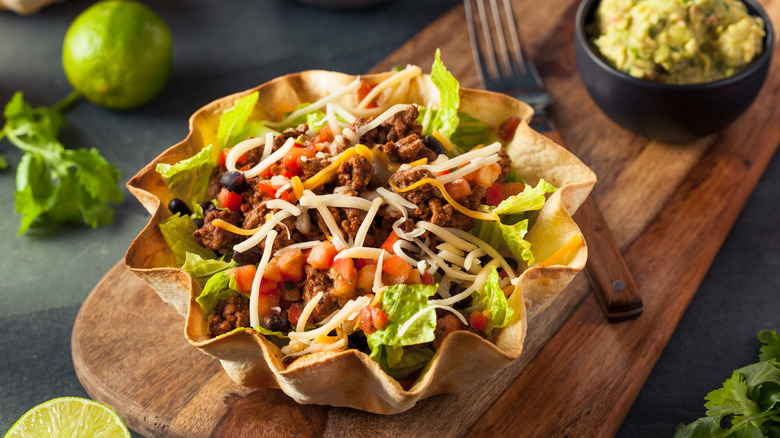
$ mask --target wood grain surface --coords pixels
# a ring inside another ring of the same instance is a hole
[[[717,134],[687,144],[665,144],[634,136],[611,123],[592,103],[576,71],[572,41],[576,0],[550,0],[543,2],[514,1],[521,33],[554,101],[555,120],[568,147],[600,176],[593,194],[633,275],[644,302],[644,314],[630,321],[608,323],[583,274],[577,277],[554,304],[530,321],[525,353],[512,366],[468,392],[432,397],[400,415],[380,416],[349,409],[298,405],[278,390],[251,390],[235,386],[216,362],[188,345],[183,336],[184,321],[128,270],[118,263],[91,292],[78,315],[72,335],[73,360],[80,380],[91,397],[115,407],[131,428],[147,436],[459,436],[614,436],[765,168],[780,143],[780,111],[775,103],[780,95],[779,48],[777,43],[769,76],[757,100],[737,122]],[[447,13],[375,67],[374,72],[409,63],[430,66],[436,47],[442,50],[442,60],[465,87],[479,87],[470,52],[463,8],[459,6]],[[780,0],[764,0],[760,2],[777,24],[780,15]]]

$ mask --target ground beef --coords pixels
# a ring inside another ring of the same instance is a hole
[[[338,304],[336,299],[333,295],[333,282],[326,272],[321,271],[308,264],[305,267],[305,278],[303,284],[303,303],[304,307],[318,292],[323,292],[323,296],[319,300],[312,313],[312,317],[316,323],[322,320],[338,309]]]
[[[225,253],[232,252],[232,246],[241,240],[241,236],[222,229],[211,224],[214,219],[221,219],[231,224],[235,225],[239,225],[239,213],[228,210],[215,210],[207,212],[204,219],[204,225],[193,233],[193,239],[206,248]]]
[[[371,179],[373,170],[372,163],[364,157],[360,155],[355,155],[340,165],[337,172],[338,176],[339,184],[349,187],[355,191],[362,191],[367,187]]]
[[[433,174],[429,171],[425,169],[411,168],[411,169],[395,172],[389,180],[399,188],[403,189],[424,178],[434,178]],[[412,190],[400,194],[409,201],[418,205],[437,195],[439,190],[434,186],[430,184],[424,184]]]
[[[207,194],[208,199],[216,199],[222,187],[220,183],[220,179],[225,170],[218,166],[212,170],[209,180]]]
[[[298,160],[298,165],[301,169],[303,171],[303,175],[301,176],[301,180],[304,181],[308,179],[330,164],[331,162],[330,158],[317,158],[319,157],[311,158],[301,156]]]
[[[506,182],[506,175],[512,170],[511,161],[506,151],[503,148],[498,151],[499,160],[498,163],[501,167],[501,173],[499,177],[496,182],[501,183]]]
[[[215,311],[214,316],[209,325],[211,336],[214,337],[227,333],[239,327],[248,327],[250,322],[249,313],[249,304],[247,299],[240,293],[236,293],[227,300],[220,300],[217,305]]]
[[[456,210],[445,200],[438,198],[431,198],[424,204],[418,204],[418,207],[412,215],[416,220],[424,220],[443,227],[450,227],[469,231],[474,225],[473,219],[463,214]]]
[[[340,215],[343,218],[340,223],[340,228],[348,235],[354,239],[361,225],[365,219],[367,214],[364,210],[349,208],[345,208],[340,211],[344,214]]]
[[[384,145],[389,142],[396,142],[411,135],[417,135],[418,139],[422,137],[422,126],[415,123],[419,115],[419,110],[415,104],[405,110],[395,114],[388,119],[379,126],[363,135],[360,139],[360,143],[370,147],[377,145]],[[358,117],[349,128],[355,133],[360,127],[370,122],[373,118],[367,118]]]
[[[477,210],[480,205],[484,203],[482,202],[487,194],[487,189],[476,183],[473,182],[469,183],[471,191],[471,195],[465,199],[460,201],[462,205],[471,210]]]
[[[437,154],[425,146],[420,136],[416,134],[412,134],[395,142],[388,142],[381,146],[381,150],[393,161],[403,163],[409,163],[426,157],[430,163],[437,158]]]

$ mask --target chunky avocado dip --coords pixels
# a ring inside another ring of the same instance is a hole
[[[737,0],[602,0],[597,10],[592,30],[595,37],[593,41],[603,56],[619,70],[637,78],[672,84],[692,84],[714,81],[734,75],[746,66],[763,51],[764,23],[761,18],[749,15],[744,4]]]

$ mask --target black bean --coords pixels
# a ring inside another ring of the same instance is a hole
[[[233,260],[240,265],[247,265],[251,264],[255,265],[259,263],[261,258],[261,253],[254,247],[244,252],[234,251],[232,255]]]
[[[244,174],[238,171],[232,171],[224,173],[221,177],[220,182],[221,186],[227,189],[236,193],[241,193],[244,189],[246,184],[246,180]]]
[[[170,211],[174,214],[180,214],[183,216],[188,216],[192,213],[186,202],[178,198],[174,198],[169,202],[168,207]]]
[[[216,210],[216,207],[213,202],[209,201],[206,201],[200,204],[200,205],[203,211],[204,217],[209,211]]]
[[[202,228],[204,225],[204,220],[202,219],[193,219],[193,223],[195,224],[197,228]]]
[[[454,296],[464,291],[465,287],[459,283],[452,282],[449,290],[450,296]],[[453,304],[453,307],[460,309],[468,307],[471,305],[471,296],[468,296]]]
[[[428,135],[423,138],[423,142],[426,147],[436,153],[437,155],[446,154],[445,150],[443,146],[439,140],[435,137],[431,135]]]
[[[289,321],[286,316],[279,312],[275,312],[266,316],[264,322],[267,329],[274,331],[285,332],[289,330]]]
[[[369,353],[370,351],[364,332],[359,329],[348,336],[348,348],[354,349],[365,353]]]

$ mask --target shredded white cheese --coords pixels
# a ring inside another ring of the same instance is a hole
[[[274,240],[277,235],[276,230],[271,230],[266,237],[264,250],[260,262],[257,267],[256,273],[252,285],[250,295],[250,301],[249,305],[250,309],[250,325],[257,328],[260,324],[257,302],[259,298],[259,288],[263,277],[264,271],[270,259]]]
[[[289,138],[281,148],[271,154],[259,163],[247,171],[243,172],[246,178],[252,178],[257,176],[263,172],[272,165],[278,162],[291,150],[295,143],[294,138]],[[233,153],[232,149],[230,153]]]
[[[406,104],[397,104],[392,106],[386,110],[381,114],[375,118],[370,122],[358,128],[356,135],[360,138],[368,132],[374,129],[379,126],[383,123],[388,119],[397,113],[405,110],[412,105]]]
[[[416,313],[403,324],[400,328],[398,332],[398,336],[403,336],[405,333],[416,320],[425,315],[428,311],[432,311],[437,308],[450,311],[454,314],[466,325],[468,325],[468,323],[464,316],[458,311],[450,306],[444,305],[429,305]]]
[[[359,228],[356,234],[355,239],[354,246],[358,247],[362,247],[371,225],[381,205],[384,201],[384,197],[378,196],[371,201],[371,205],[367,212],[366,216]]]
[[[270,219],[266,221],[266,223],[259,228],[257,232],[246,240],[233,246],[234,251],[244,252],[259,244],[276,225],[281,223],[281,220],[291,216],[291,213],[283,210],[280,210],[273,214]]]
[[[239,143],[232,148],[226,157],[226,162],[225,164],[228,171],[236,171],[238,170],[236,166],[237,160],[246,152],[262,145],[267,141],[261,137],[256,137],[245,140]],[[271,137],[274,136],[270,133]]]
[[[401,82],[419,75],[423,72],[419,66],[409,65],[403,70],[398,72],[376,85],[363,99],[357,106],[358,108],[363,109],[372,101],[384,90]]]
[[[319,327],[309,331],[302,331],[305,326],[301,326],[301,321],[306,321],[302,319],[298,320],[297,331],[289,333],[290,339],[300,341],[308,339],[312,340],[321,335],[326,335],[345,321],[354,313],[366,306],[370,301],[370,297],[362,296],[354,300],[350,300],[339,310],[337,314],[332,317],[329,322]],[[311,299],[300,316],[303,318],[308,307],[312,307],[306,316],[307,320],[314,308],[321,297],[321,292]],[[310,306],[313,302],[315,305]]]
[[[281,121],[279,122],[266,122],[265,125],[272,128],[276,127],[277,128],[287,126],[294,120],[299,117],[320,109],[324,107],[327,103],[335,101],[345,95],[358,90],[361,84],[360,78],[355,78],[351,83],[331,94],[326,96],[307,106],[294,111]]]

